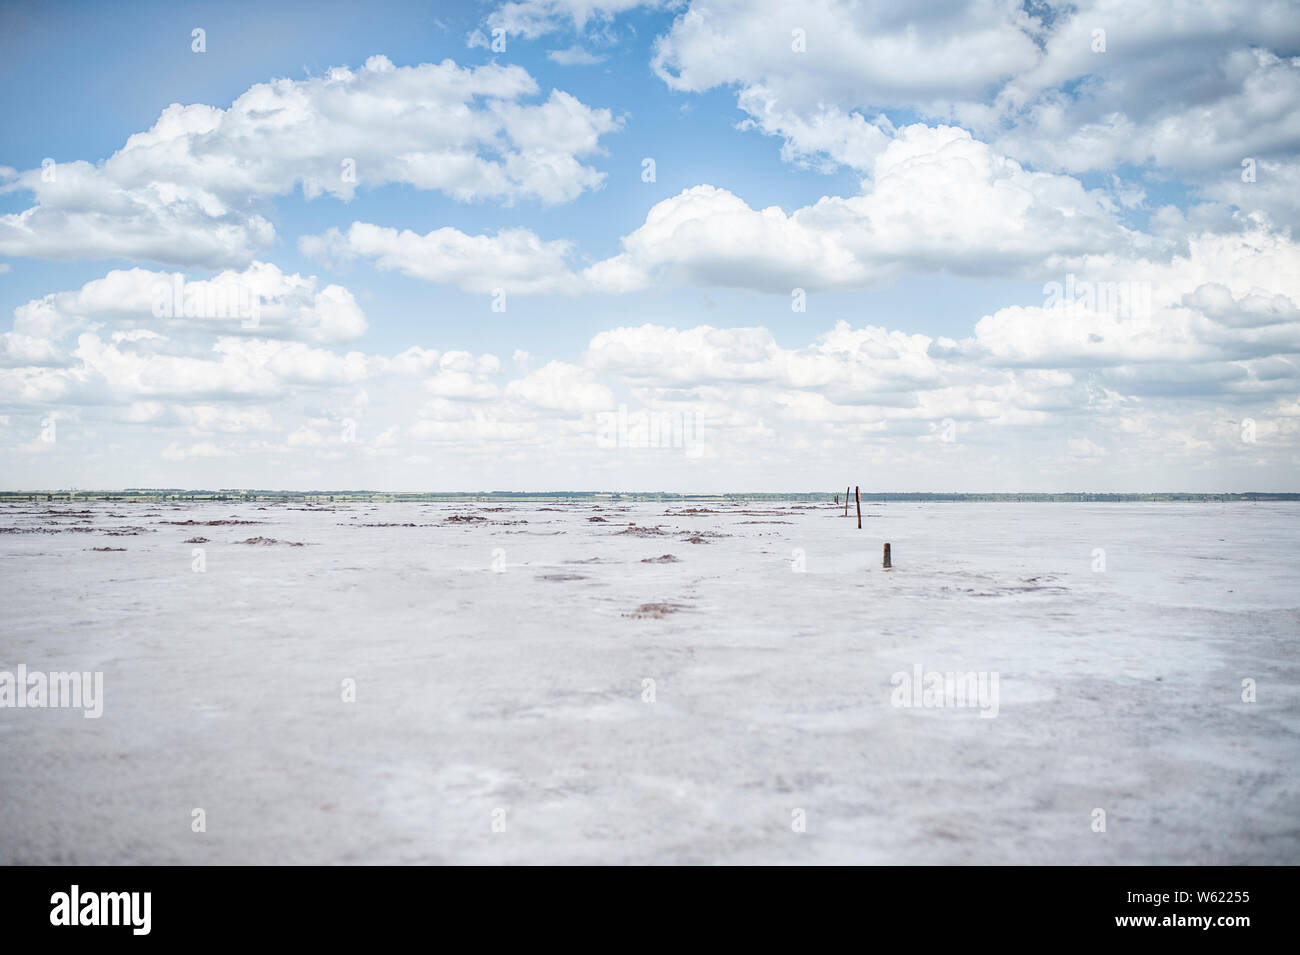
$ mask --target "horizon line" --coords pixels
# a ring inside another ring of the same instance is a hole
[[[0,496],[63,495],[101,496],[110,495],[140,496],[144,495],[229,496],[234,495],[367,496],[516,497],[523,496],[544,497],[551,496],[612,497],[645,496],[694,498],[761,497],[837,497],[838,490],[760,491],[709,491],[545,489],[533,490],[393,490],[358,488],[351,489],[199,488],[159,487],[98,488],[36,488],[0,489]],[[1300,497],[1300,491],[1224,491],[1152,490],[1126,491],[1059,490],[1050,491],[860,490],[861,497],[929,496],[934,497],[1057,497],[1065,496],[1120,497],[1156,496],[1197,498],[1202,497]]]

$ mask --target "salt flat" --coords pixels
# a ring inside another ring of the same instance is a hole
[[[59,502],[0,506],[0,573],[4,594],[0,670],[103,671],[103,717],[68,709],[0,708],[0,861],[11,863],[1300,863],[1300,504],[864,504],[863,530],[831,505],[705,505],[706,514],[667,504],[140,504]],[[894,706],[893,674],[922,669],[997,674],[998,710]],[[892,542],[894,569],[880,568],[882,542]],[[193,809],[204,809],[207,832],[192,832]],[[1242,701],[1245,680],[1255,680],[1256,702]],[[1095,809],[1106,811],[1106,831],[1094,831]]]

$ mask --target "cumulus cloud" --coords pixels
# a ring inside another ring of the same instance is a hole
[[[1201,196],[1249,211],[1265,209],[1275,222],[1300,225],[1291,159],[1300,143],[1300,23],[1289,0],[1205,0],[1180,5],[1175,17],[1164,7],[1109,0],[1087,0],[1064,7],[1007,0],[960,0],[899,10],[841,0],[689,0],[655,42],[651,67],[672,90],[697,93],[720,87],[736,89],[737,104],[747,117],[739,126],[781,138],[785,160],[827,172],[841,165],[868,173],[892,137],[899,116],[962,125],[1006,155],[1035,168],[1075,174],[1130,166],[1172,169],[1187,177]],[[641,4],[633,1],[529,0],[504,4],[488,17],[489,26],[526,39],[559,32],[584,33]],[[1242,190],[1235,181],[1238,164],[1246,157],[1277,170],[1267,187]]]
[[[652,68],[673,89],[701,92],[718,86],[767,87],[785,108],[807,113],[821,103],[920,108],[958,98],[977,98],[992,85],[1034,66],[1040,55],[1034,39],[1042,27],[1017,3],[1006,0],[975,0],[929,8],[915,4],[905,9],[821,0],[766,0],[694,0],[656,44]]]
[[[200,405],[176,405],[171,408],[173,412],[192,434],[198,435],[214,433],[225,434],[241,434],[253,432],[267,432],[276,430],[275,421],[266,407],[241,405],[237,406]]]
[[[973,0],[896,9],[846,0],[692,0],[655,44],[652,68],[670,88],[688,93],[733,87],[746,118],[739,126],[780,138],[785,160],[827,172],[841,165],[868,173],[895,132],[889,114],[960,124],[1006,155],[1035,168],[1075,174],[1131,166],[1171,169],[1187,177],[1205,198],[1268,212],[1275,222],[1300,225],[1291,157],[1300,146],[1300,23],[1288,0],[1205,0],[1170,8],[1108,0],[1087,0],[1064,7],[1004,0]],[[1248,157],[1274,172],[1263,188],[1242,188],[1236,173]]]
[[[1300,434],[1294,398],[1300,367],[1300,324],[1291,316],[1298,256],[1285,238],[1259,234],[1234,250],[1207,240],[1159,275],[1150,315],[1143,318],[1081,310],[1063,319],[1033,305],[998,310],[960,341],[842,322],[802,345],[782,346],[768,328],[654,325],[620,326],[595,334],[583,354],[509,372],[494,355],[414,347],[391,358],[319,348],[300,342],[221,337],[205,355],[167,354],[154,339],[80,333],[71,368],[19,367],[0,372],[0,401],[14,409],[119,407],[122,426],[144,427],[165,461],[237,452],[271,461],[284,454],[317,456],[324,462],[381,454],[416,480],[431,445],[462,468],[489,460],[528,462],[535,481],[566,467],[584,468],[589,483],[617,462],[625,480],[633,460],[651,459],[671,471],[663,448],[621,458],[597,441],[605,412],[672,414],[708,443],[688,460],[790,470],[792,458],[827,466],[847,454],[871,460],[888,448],[878,473],[905,474],[910,488],[941,476],[960,459],[974,481],[997,461],[1040,462],[1053,475],[1097,461],[1122,462],[1138,446],[1145,459],[1183,466],[1229,452],[1233,435],[1220,422],[1249,413],[1261,420],[1262,459],[1277,462]],[[1238,338],[1242,328],[1267,334],[1245,347]],[[359,421],[356,448],[339,435]],[[1262,324],[1241,326],[1243,312]]]
[[[694,0],[673,4],[651,65],[673,91],[733,90],[742,127],[779,139],[784,160],[819,173],[850,169],[861,184],[817,200],[761,207],[729,179],[687,188],[620,223],[618,251],[594,262],[556,225],[434,223],[402,230],[366,213],[297,239],[300,252],[327,264],[355,261],[477,294],[630,293],[682,285],[772,292],[863,288],[907,274],[1029,279],[1044,292],[1010,300],[944,335],[841,321],[799,340],[731,316],[707,325],[653,314],[653,297],[604,305],[653,320],[575,315],[573,323],[598,328],[583,348],[560,336],[493,340],[506,362],[461,340],[396,339],[397,353],[368,347],[370,299],[311,276],[286,273],[257,257],[275,239],[273,199],[294,193],[350,201],[360,188],[396,183],[466,201],[561,204],[603,184],[594,159],[622,121],[505,64],[398,67],[378,56],[359,69],[255,85],[227,109],[173,105],[108,160],[0,170],[0,192],[34,198],[30,208],[0,217],[0,255],[115,256],[225,269],[191,281],[183,273],[130,267],[19,305],[0,346],[0,444],[52,458],[33,422],[58,416],[61,454],[97,427],[154,462],[252,461],[275,481],[288,461],[332,484],[366,485],[349,463],[375,459],[388,485],[533,486],[692,486],[747,472],[796,488],[866,465],[881,487],[947,486],[953,475],[988,489],[1040,473],[1050,485],[1100,466],[1128,487],[1182,484],[1133,475],[1181,474],[1238,458],[1244,417],[1255,422],[1249,456],[1290,482],[1300,429],[1300,253],[1288,229],[1297,219],[1297,29],[1285,3],[1205,0],[1168,12],[1104,0],[1062,5],[969,0],[896,10],[835,0]],[[548,44],[551,63],[576,66],[602,61],[634,0],[521,0],[490,12],[482,27],[526,40],[572,33]],[[702,422],[708,449],[693,457],[600,444],[600,423],[623,408]],[[1093,52],[1095,28],[1106,29],[1106,51]],[[711,471],[674,470],[706,459]]]
[[[1229,162],[1218,169],[1194,179],[1196,196],[1207,201],[1203,205],[1213,211],[1221,206],[1262,212],[1272,223],[1290,228],[1294,234],[1300,234],[1300,162],[1294,160],[1294,151],[1291,158],[1275,160],[1248,156],[1235,163]]]
[[[969,275],[1038,275],[1093,255],[1117,253],[1154,240],[1126,229],[1116,221],[1114,200],[1104,190],[1089,190],[1073,177],[1027,170],[959,128],[913,125],[899,129],[877,157],[861,195],[826,198],[788,214],[778,207],[755,209],[725,188],[707,185],[690,188],[651,207],[643,224],[622,239],[622,253],[577,271],[571,265],[577,249],[568,239],[544,240],[525,228],[505,229],[494,235],[470,235],[448,226],[423,235],[362,222],[299,240],[303,253],[325,262],[367,258],[378,267],[483,294],[499,289],[519,294],[640,291],[658,281],[751,289],[790,295],[791,290],[862,287],[908,270]]]
[[[792,288],[814,289],[863,286],[906,269],[972,275],[1042,273],[1091,255],[1128,250],[1136,241],[1148,241],[1117,224],[1113,203],[1104,192],[1086,189],[1073,177],[1029,171],[958,128],[914,125],[903,128],[873,162],[873,177],[858,197],[825,197],[788,215],[776,206],[756,211],[724,188],[697,186],[652,207],[643,225],[622,240],[624,252],[587,270],[586,276],[598,289],[629,290],[646,287],[656,272],[693,284],[754,288],[788,294]]]
[[[437,373],[425,381],[425,387],[429,393],[442,399],[469,401],[485,401],[497,397],[501,389],[491,380],[500,370],[500,361],[495,355],[486,354],[476,357],[465,351],[449,351],[441,356]]]
[[[613,407],[614,399],[611,391],[605,386],[595,381],[589,369],[563,362],[554,361],[533,372],[508,384],[507,394],[521,399],[538,408],[559,412],[603,411]]]
[[[57,401],[77,405],[132,406],[130,421],[162,420],[165,400],[244,401],[252,397],[282,397],[298,387],[336,387],[373,377],[414,378],[427,374],[442,357],[440,351],[414,346],[390,358],[354,350],[339,354],[327,347],[355,341],[368,328],[365,316],[346,287],[321,284],[316,277],[284,273],[272,265],[256,262],[244,271],[220,273],[207,280],[187,280],[183,274],[138,269],[114,270],[77,288],[33,299],[15,308],[12,331],[0,334],[0,397],[21,404]],[[165,417],[195,427],[195,415],[179,411]]]
[[[343,262],[358,258],[371,259],[380,270],[393,270],[432,282],[453,284],[469,292],[489,293],[500,287],[517,294],[577,290],[579,281],[570,271],[567,261],[573,250],[573,243],[566,240],[544,241],[526,228],[503,229],[495,235],[470,235],[448,226],[422,235],[355,221],[344,233],[334,227],[322,235],[302,237],[299,244],[302,253],[324,262]]]
[[[601,185],[605,176],[583,160],[601,152],[600,138],[622,126],[609,110],[589,107],[564,91],[552,90],[543,99],[536,81],[520,66],[492,64],[461,68],[451,61],[400,68],[383,56],[374,56],[358,71],[340,67],[304,80],[279,79],[253,86],[226,109],[202,105],[170,105],[149,130],[130,136],[123,148],[101,163],[61,162],[24,172],[0,169],[0,193],[32,193],[36,204],[21,212],[0,216],[0,254],[61,259],[122,257],[189,266],[243,265],[274,240],[275,228],[253,205],[300,189],[307,199],[326,194],[349,201],[359,187],[398,183],[441,192],[460,200],[565,202]]]
[[[1111,295],[1041,306],[1011,306],[980,319],[971,338],[957,345],[957,352],[988,367],[1070,369],[1086,374],[1107,390],[1127,396],[1231,396],[1237,399],[1292,394],[1300,382],[1300,311],[1294,306],[1300,293],[1300,250],[1290,238],[1264,229],[1233,235],[1206,234],[1189,239],[1189,252],[1165,262],[1111,260],[1096,262],[1094,274],[1074,279],[1079,288],[1137,285],[1136,301],[1146,301],[1137,310]]]
[[[348,341],[359,337],[368,329],[365,316],[349,290],[339,285],[322,285],[316,277],[287,274],[272,264],[255,262],[242,271],[228,270],[207,279],[189,279],[182,273],[159,272],[140,268],[109,271],[104,277],[87,282],[78,290],[51,293],[18,306],[14,311],[13,332],[48,341],[52,346],[73,332],[111,323],[118,340],[129,334],[136,342],[163,332],[166,337],[179,339],[197,332],[295,339],[320,343]]]

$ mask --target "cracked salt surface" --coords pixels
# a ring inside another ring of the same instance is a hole
[[[103,670],[104,716],[93,721],[70,709],[0,709],[0,862],[11,863],[621,863],[1300,863],[1300,506],[1292,504],[894,504],[873,508],[861,531],[836,508],[709,505],[710,513],[650,503],[617,509],[572,505],[157,505],[75,503],[0,506],[0,566],[5,594],[0,669]],[[892,674],[924,669],[999,673],[999,711],[892,707]],[[193,526],[163,521],[204,522],[206,573],[191,572]],[[265,522],[260,537],[312,546],[246,546],[250,530],[232,520]],[[676,563],[658,563],[667,542],[703,533],[711,546],[673,546]],[[1241,702],[1242,679],[1257,680],[1258,703]],[[207,833],[189,831],[194,807],[207,811]],[[1093,808],[1107,810],[1107,832],[1091,831]],[[882,542],[892,542],[894,570],[880,569]],[[342,680],[356,680],[356,703],[341,702]],[[807,812],[807,832],[791,831],[793,809]],[[1105,548],[1106,572],[1093,572],[1094,548]],[[505,809],[505,832],[492,832],[493,810]],[[654,703],[643,702],[644,679],[654,680]],[[672,536],[625,534],[631,524]],[[796,547],[807,572],[791,572]]]

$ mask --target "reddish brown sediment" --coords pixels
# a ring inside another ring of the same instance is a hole
[[[646,603],[639,606],[636,611],[622,615],[634,619],[661,619],[668,615],[686,609],[684,605],[662,602]]]
[[[429,523],[422,524],[410,522],[402,523],[360,523],[356,524],[342,523],[338,523],[337,526],[378,528],[399,527],[432,527],[437,525]]]
[[[190,519],[183,521],[161,521],[157,523],[178,526],[220,526],[243,525],[253,525],[267,523],[263,521],[231,519],[225,519],[206,521],[197,521]]]

